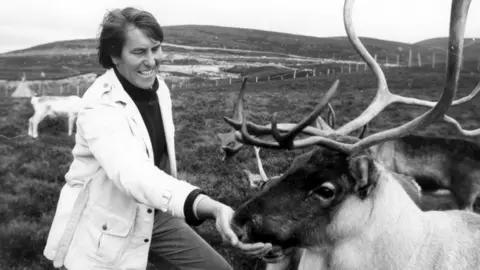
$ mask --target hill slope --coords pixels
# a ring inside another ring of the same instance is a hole
[[[480,38],[465,38],[464,43],[464,58],[469,59],[475,60],[473,59],[480,57]],[[427,48],[434,49],[439,49],[445,52],[448,44],[448,38],[444,37],[443,38],[439,38],[427,39],[413,44],[415,45],[422,46]]]
[[[183,54],[197,52],[224,55],[253,55],[260,56],[258,52],[248,52],[251,51],[259,51],[285,57],[289,54],[319,58],[350,60],[361,60],[346,37],[339,37],[323,38],[257,30],[214,26],[184,25],[182,26],[170,26],[164,27],[165,37],[164,49],[166,52]],[[0,54],[0,79],[19,80],[24,72],[29,79],[41,79],[40,73],[44,72],[49,79],[71,76],[82,73],[91,72],[99,73],[103,70],[98,64],[96,58],[96,51],[97,43],[96,39],[83,39],[81,40],[69,40],[43,44],[29,48]],[[395,62],[398,56],[401,64],[407,64],[410,48],[414,53],[415,58],[418,52],[422,55],[422,62],[429,63],[433,51],[440,52],[437,57],[437,61],[443,62],[444,54],[442,49],[435,48],[438,42],[428,41],[412,44],[368,38],[361,38],[370,53],[378,56],[378,60],[384,63],[387,59],[391,63]],[[476,60],[478,56],[478,46],[472,46],[465,49],[465,56]],[[185,45],[198,47],[198,49],[187,48],[173,45]],[[228,51],[233,48],[238,51]]]

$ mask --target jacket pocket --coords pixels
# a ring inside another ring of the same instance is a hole
[[[89,226],[90,235],[94,237],[96,244],[95,259],[103,263],[111,265],[118,263],[125,251],[130,239],[130,232],[132,231],[135,218],[135,207],[125,211],[126,215],[121,216],[98,205],[93,205],[89,214]]]

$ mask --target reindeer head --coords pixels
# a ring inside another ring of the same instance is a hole
[[[319,147],[297,158],[291,167],[278,180],[271,180],[262,192],[237,209],[233,221],[233,226],[243,242],[270,242],[278,249],[286,249],[290,247],[309,247],[332,242],[334,236],[338,236],[338,232],[329,235],[329,231],[335,231],[335,224],[348,224],[348,233],[360,233],[369,221],[369,214],[372,210],[374,197],[370,196],[376,185],[378,177],[377,167],[367,152],[353,156],[321,147]]]
[[[338,79],[330,88],[313,111],[296,125],[281,130],[274,119],[270,125],[263,126],[248,122],[244,113],[240,122],[226,117],[224,119],[236,130],[235,137],[239,142],[264,148],[277,149],[290,149],[316,146],[315,149],[297,158],[288,170],[279,178],[268,182],[264,190],[237,209],[232,224],[243,241],[252,242],[260,241],[273,243],[277,249],[329,245],[343,237],[353,236],[372,226],[371,222],[375,206],[386,210],[390,205],[383,205],[378,200],[401,190],[400,184],[396,184],[399,189],[393,190],[385,188],[390,179],[401,177],[388,171],[373,161],[369,148],[378,143],[408,135],[427,126],[438,119],[448,121],[445,114],[452,102],[457,104],[463,101],[453,101],[457,90],[463,46],[463,37],[470,0],[454,0],[452,4],[448,60],[444,91],[437,103],[396,95],[389,91],[385,76],[379,65],[368,52],[354,32],[352,22],[352,14],[353,0],[346,0],[344,7],[344,22],[348,37],[360,55],[370,67],[378,80],[377,94],[372,102],[361,115],[337,129],[323,130],[309,126],[324,109],[338,88]],[[350,137],[349,133],[365,125],[386,107],[394,103],[411,104],[432,107],[429,111],[406,124],[362,138]],[[275,141],[260,140],[259,135],[272,135]],[[299,133],[310,134],[308,138],[294,140]],[[242,103],[237,103],[241,110]]]

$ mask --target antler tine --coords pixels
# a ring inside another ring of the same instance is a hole
[[[480,127],[479,129],[471,130],[466,130],[461,127],[460,123],[454,119],[446,115],[445,115],[443,120],[448,123],[452,125],[456,128],[458,132],[464,136],[469,137],[476,137],[480,136]]]
[[[354,144],[351,151],[357,151],[361,149],[367,148],[382,141],[393,139],[397,137],[401,137],[411,133],[414,130],[424,128],[437,119],[443,119],[456,94],[458,82],[460,76],[461,60],[463,53],[464,34],[467,15],[471,0],[452,0],[449,37],[449,49],[447,61],[447,69],[444,90],[440,99],[435,106],[426,113],[407,123],[401,126],[372,135]]]
[[[400,103],[410,105],[415,105],[427,107],[433,108],[436,104],[436,102],[427,101],[419,99],[407,97],[405,97],[393,94],[393,99],[392,103]],[[479,92],[480,94],[480,81],[479,83],[469,95],[459,99],[453,101],[451,105],[452,106],[457,106],[465,103],[471,100],[475,97],[476,97]]]
[[[260,148],[255,146],[253,146],[258,168],[259,169],[259,173],[261,177],[264,182],[268,181],[269,179],[265,172],[260,156],[259,151],[260,153]]]
[[[240,121],[243,117],[243,108],[244,96],[246,88],[246,84],[248,79],[248,77],[244,77],[241,88],[240,93],[237,98],[237,100],[234,106],[234,114],[233,118],[238,121]]]
[[[234,114],[233,118],[231,118],[224,116],[224,120],[237,131],[241,130],[242,124],[243,114],[244,114],[243,110],[244,96],[246,88],[246,84],[248,79],[246,76],[243,81],[241,89],[236,102],[234,106]],[[264,126],[255,124],[250,121],[247,121],[247,127],[250,132],[256,136],[267,135],[272,134],[272,125],[270,124]],[[301,132],[310,135],[326,135],[325,131],[311,126],[307,126],[301,130]],[[277,129],[282,132],[290,132],[298,124],[288,123],[281,123],[276,125]],[[332,130],[330,129],[324,129],[327,130]]]
[[[327,117],[328,122],[331,129],[335,129],[336,119],[336,115],[334,110],[331,104],[329,103],[328,102],[328,107],[329,109]]]
[[[387,106],[391,103],[391,97],[392,95],[388,88],[386,78],[380,66],[371,55],[362,43],[355,32],[353,25],[352,15],[354,0],[345,0],[344,9],[344,24],[347,35],[354,48],[361,57],[372,70],[377,79],[377,92],[371,104],[356,118],[337,129],[337,133],[347,135],[353,131],[363,126],[369,122]]]
[[[287,148],[287,149],[308,147],[313,144],[307,139],[296,141],[293,140],[295,136],[299,134],[302,130],[306,128],[308,124],[315,120],[325,107],[337,91],[339,82],[337,79],[330,89],[325,94],[314,110],[298,124],[289,131],[284,137],[287,141],[266,141],[256,138],[249,134],[245,113],[244,112],[240,132],[236,132],[236,138],[243,143],[264,148],[282,149]],[[318,133],[320,133],[322,137],[325,137],[332,133],[326,131],[321,131],[317,129]],[[278,139],[278,136],[274,134],[275,122],[273,122],[272,125],[271,134]],[[332,140],[324,138],[329,141],[333,141]]]
[[[286,148],[292,148],[294,139],[303,129],[316,120],[335,93],[338,88],[339,80],[337,79],[318,104],[312,112],[306,117],[300,121],[301,122],[284,135],[280,134],[276,122],[275,117],[272,122],[272,136],[276,139],[278,143]]]
[[[480,129],[472,130],[466,130],[462,129],[461,125],[453,118],[447,115],[443,116],[443,121],[452,125],[456,128],[458,132],[464,136],[469,137],[475,137],[480,135]],[[433,108],[437,103],[433,102],[398,96],[396,96],[396,102],[401,103],[421,106]],[[457,106],[465,103],[473,99],[480,91],[480,81],[469,95],[454,101],[453,101],[451,106]]]

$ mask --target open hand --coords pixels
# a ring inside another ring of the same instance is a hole
[[[258,257],[262,257],[271,250],[272,246],[270,243],[243,243],[239,240],[237,236],[233,231],[230,224],[234,214],[234,210],[230,207],[225,205],[221,205],[217,210],[215,214],[216,220],[216,227],[218,231],[221,235],[223,240],[229,242],[232,246],[237,248],[241,250],[245,254],[251,256]]]

